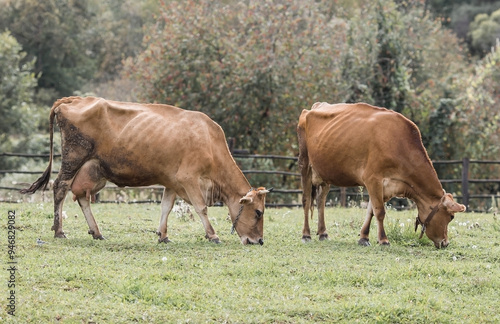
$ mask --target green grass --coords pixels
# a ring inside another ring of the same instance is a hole
[[[127,205],[95,204],[93,209],[106,241],[95,241],[87,233],[88,227],[77,205],[68,201],[65,206],[68,217],[63,224],[69,239],[54,239],[52,230],[52,204],[0,204],[3,254],[2,260],[7,261],[7,211],[16,210],[16,251],[18,270],[16,274],[16,317],[6,314],[7,272],[2,270],[0,293],[3,310],[0,314],[0,322],[13,323],[206,323],[315,323],[319,322],[374,323],[500,323],[498,308],[500,281],[499,223],[493,214],[458,214],[449,229],[450,247],[438,251],[426,237],[420,240],[413,230],[415,212],[389,211],[386,224],[391,246],[376,246],[376,228],[371,228],[372,247],[357,246],[358,234],[366,211],[359,209],[327,209],[327,224],[330,240],[319,242],[316,237],[308,244],[301,243],[302,213],[300,209],[267,209],[265,216],[265,246],[242,246],[236,234],[231,235],[226,208],[209,208],[209,217],[223,243],[218,246],[204,239],[204,230],[197,216],[194,221],[171,214],[169,221],[169,244],[158,244],[155,233],[159,219],[160,205]],[[48,243],[41,246],[36,245],[37,236]]]

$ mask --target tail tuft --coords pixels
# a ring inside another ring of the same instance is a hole
[[[41,177],[34,182],[29,188],[21,189],[20,192],[22,194],[32,194],[39,190],[41,187],[43,192],[45,189],[50,179],[51,167],[49,166],[44,172]]]

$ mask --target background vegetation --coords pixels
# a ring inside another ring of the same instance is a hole
[[[363,101],[398,111],[415,121],[422,131],[424,142],[432,159],[499,159],[500,126],[500,48],[497,41],[499,34],[500,1],[394,0],[361,1],[355,0],[323,1],[278,0],[254,1],[160,1],[150,0],[134,1],[0,0],[0,111],[2,115],[0,151],[48,152],[47,118],[49,107],[56,98],[76,94],[93,94],[112,99],[166,103],[205,112],[223,127],[228,137],[236,138],[237,147],[248,149],[253,153],[298,154],[295,127],[299,113],[317,101],[338,102]],[[0,170],[19,166],[23,161],[1,159]],[[485,177],[499,172],[495,168],[477,170]]]
[[[386,226],[391,246],[359,247],[357,241],[365,210],[357,209],[327,209],[327,226],[331,240],[319,242],[316,238],[308,244],[301,243],[302,213],[300,209],[266,209],[264,246],[242,246],[236,235],[231,235],[226,208],[209,208],[209,216],[223,243],[219,245],[209,243],[204,237],[203,227],[197,216],[194,221],[182,214],[172,214],[169,220],[169,236],[174,242],[167,245],[157,243],[155,234],[160,212],[159,205],[92,205],[97,219],[107,241],[94,241],[87,233],[88,228],[77,204],[67,198],[65,226],[69,239],[54,239],[51,229],[53,215],[52,203],[3,205],[2,210],[16,209],[16,254],[18,265],[16,284],[17,309],[16,318],[0,312],[0,320],[4,323],[89,323],[205,323],[316,323],[320,322],[367,323],[495,323],[500,321],[497,304],[500,279],[498,238],[500,225],[493,214],[458,214],[449,231],[451,244],[447,249],[437,250],[427,238],[420,240],[413,230],[415,213],[388,211]],[[3,217],[1,244],[6,247],[6,221]],[[48,243],[40,246],[36,243],[37,236]],[[3,270],[0,278],[6,278],[7,272]]]

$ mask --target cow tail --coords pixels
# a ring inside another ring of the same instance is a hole
[[[53,157],[53,134],[55,113],[55,109],[58,103],[57,101],[52,108],[50,114],[49,120],[50,146],[50,152],[49,163],[46,169],[43,173],[41,177],[34,182],[30,187],[20,190],[20,194],[33,194],[41,188],[44,191],[49,181],[52,169]]]

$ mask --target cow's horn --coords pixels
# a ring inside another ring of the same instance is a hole
[[[271,192],[274,188],[265,189],[264,187],[264,189],[260,189],[258,192],[259,196],[261,194],[265,194]]]

